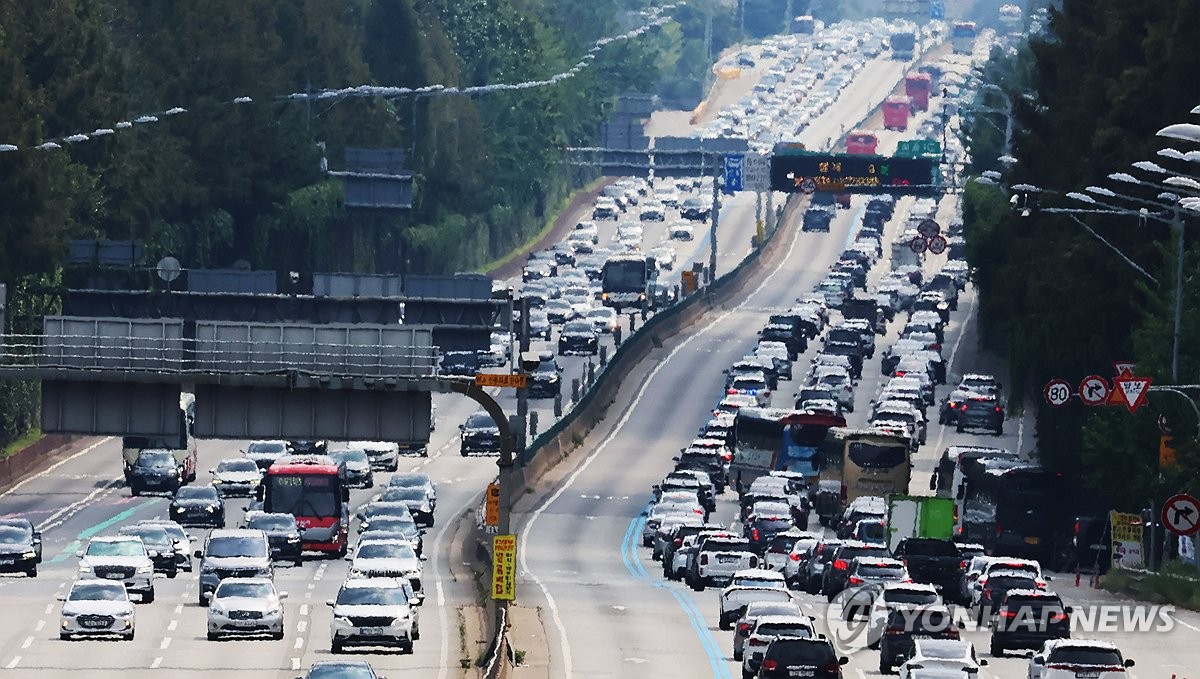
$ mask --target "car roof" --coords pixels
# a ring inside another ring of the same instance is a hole
[[[260,538],[265,539],[265,533],[259,529],[219,528],[211,531],[209,535],[209,539],[218,538]]]
[[[938,594],[937,588],[933,584],[910,582],[912,583],[904,583],[895,582],[884,584],[884,591],[901,590],[917,592],[915,591]]]
[[[800,624],[810,628],[813,628],[813,621],[808,615],[802,614],[769,614],[760,616],[756,620],[757,624]]]
[[[371,578],[358,578],[348,579],[342,582],[341,588],[379,588],[396,589],[401,587],[399,579],[394,577],[373,577]]]

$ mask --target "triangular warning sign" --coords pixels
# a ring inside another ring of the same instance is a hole
[[[1114,376],[1132,375],[1132,371],[1136,368],[1136,364],[1131,361],[1114,361],[1113,364],[1114,372]]]
[[[1141,377],[1124,377],[1115,381],[1118,388],[1114,391],[1120,390],[1124,403],[1132,413],[1145,404],[1151,382],[1151,378]]]
[[[1120,380],[1125,378],[1118,377],[1113,380],[1113,387],[1109,393],[1107,399],[1104,404],[1108,406],[1124,406],[1128,407],[1128,403],[1125,399],[1124,393],[1120,387]],[[1127,379],[1133,379],[1130,377],[1126,376]]]

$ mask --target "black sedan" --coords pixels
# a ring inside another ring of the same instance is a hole
[[[169,507],[169,518],[182,525],[196,525],[223,528],[225,524],[225,509],[221,497],[215,488],[186,486],[176,492]]]
[[[151,558],[155,572],[164,574],[169,578],[175,578],[178,573],[178,564],[176,554],[176,541],[165,529],[159,526],[142,524],[120,528],[118,535],[128,535],[140,538],[148,552],[154,555]]]
[[[37,563],[42,562],[42,534],[36,528],[29,519],[17,516],[0,519],[0,526],[5,526],[17,528],[24,532],[27,538],[33,546],[37,556]]]
[[[529,375],[528,398],[552,398],[561,393],[561,377],[562,367],[552,360],[543,360]]]
[[[241,527],[261,530],[267,535],[271,559],[277,561],[291,561],[296,567],[303,563],[301,535],[295,517],[286,513],[270,513],[258,511],[251,511],[246,513]]]
[[[558,354],[563,355],[594,355],[598,353],[598,337],[593,324],[587,321],[572,321],[565,324],[558,341]]]
[[[500,430],[490,415],[485,411],[475,411],[460,428],[461,436],[460,454],[465,457],[472,453],[500,453]]]
[[[19,528],[10,526],[0,526],[0,572],[22,572],[31,577],[36,577],[37,573],[38,556],[31,539],[27,533]]]

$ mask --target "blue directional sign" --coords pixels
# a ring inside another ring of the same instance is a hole
[[[724,193],[732,193],[743,190],[743,177],[744,155],[740,154],[724,155]]]

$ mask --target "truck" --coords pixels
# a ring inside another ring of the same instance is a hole
[[[903,95],[892,95],[885,100],[882,107],[884,124],[885,129],[903,131],[907,130],[908,120],[911,111],[912,103],[910,97]]]
[[[813,16],[809,15],[797,16],[793,21],[794,32],[798,34],[811,35],[815,32],[816,22]]]
[[[889,39],[889,43],[892,53],[892,59],[900,61],[910,61],[914,58],[916,46],[916,36],[914,32],[910,31],[900,31],[891,35]]]
[[[887,318],[875,299],[846,298],[843,302],[841,310],[844,319],[866,319],[870,324],[875,334],[882,335],[886,334],[887,326]]]
[[[929,107],[929,101],[931,93],[931,77],[925,73],[914,73],[906,76],[905,81],[905,94],[909,97],[913,112],[920,111],[927,111]]]
[[[195,480],[197,472],[197,447],[193,436],[194,424],[194,395],[184,392],[180,399],[180,432],[178,436],[126,436],[122,438],[123,471],[126,483],[136,495],[145,490],[171,490]],[[160,474],[158,465],[149,463],[153,457],[162,452],[169,452],[175,459],[175,475],[169,478]],[[144,453],[146,458],[139,463]]]
[[[654,257],[637,252],[613,254],[604,263],[601,270],[601,301],[606,306],[612,307],[619,312],[627,308],[646,310],[653,308],[654,300],[654,285],[657,280],[658,268]]]
[[[977,35],[976,23],[968,21],[956,22],[951,29],[951,36],[952,50],[954,54],[971,55],[974,49],[974,45]]]
[[[933,538],[941,540],[950,540],[953,536],[955,524],[955,503],[953,498],[933,496],[891,495],[888,499],[887,524],[888,547],[893,550],[904,540],[910,538]]]
[[[728,476],[740,495],[755,479],[772,471],[787,471],[798,472],[815,481],[821,470],[830,458],[840,463],[841,449],[839,442],[831,443],[828,435],[831,428],[845,427],[845,419],[839,415],[821,412],[772,408],[743,407],[739,409],[735,419],[734,438],[734,449]]]

